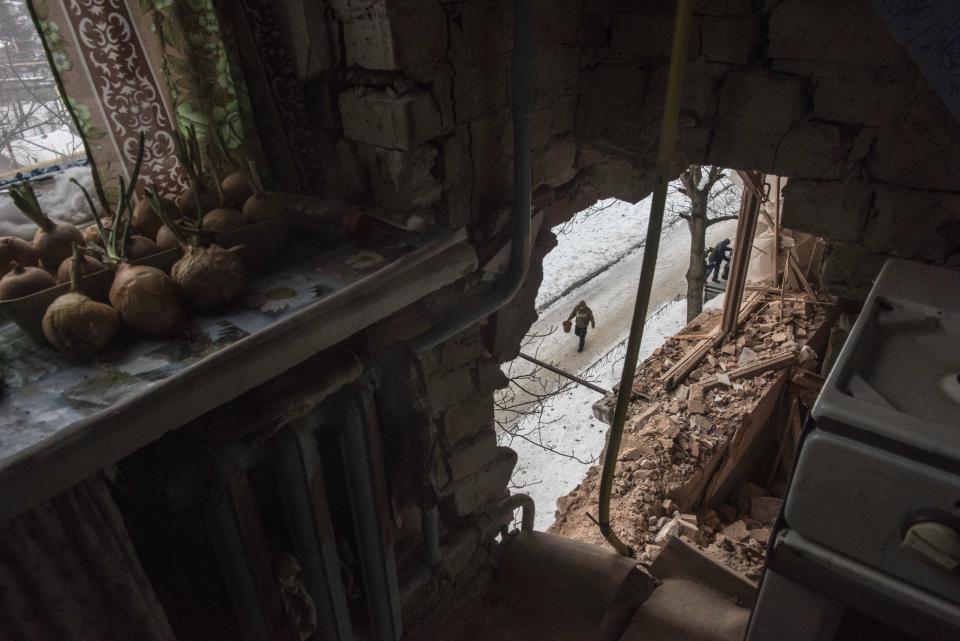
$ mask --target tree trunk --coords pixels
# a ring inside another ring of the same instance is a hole
[[[691,203],[690,217],[687,221],[691,239],[690,260],[686,275],[687,285],[687,321],[689,322],[701,313],[703,307],[705,246],[705,235],[707,224],[707,199],[704,194],[690,193]]]

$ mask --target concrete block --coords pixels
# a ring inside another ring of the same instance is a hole
[[[409,151],[372,147],[362,150],[367,166],[376,203],[389,212],[405,212],[416,208],[429,206],[439,201],[442,193],[442,184],[434,177],[433,169],[439,152],[432,146],[425,145]]]
[[[482,392],[491,393],[496,390],[505,388],[510,382],[497,363],[483,363],[478,366],[478,387]]]
[[[838,2],[831,0],[784,0],[774,7],[769,18],[768,37],[768,55],[772,58],[850,63],[869,66],[902,66],[911,64],[906,54],[868,2]]]
[[[556,0],[558,1],[541,3],[538,7],[535,22],[535,40],[539,46],[544,47],[567,43],[575,43],[578,38],[578,30],[580,22],[580,9],[581,3],[577,0]]]
[[[432,409],[437,413],[466,400],[477,394],[478,389],[471,372],[470,368],[462,367],[449,372],[436,373],[428,377],[427,385]]]
[[[957,177],[960,173],[960,148],[957,144],[958,127],[944,123],[940,128],[904,125],[879,129],[872,152],[866,161],[871,177],[878,181],[893,185],[935,191],[955,191],[957,187]]]
[[[798,123],[805,110],[806,98],[803,79],[794,77],[785,77],[756,70],[730,72],[726,76],[721,90],[716,134],[710,150],[710,161],[724,166],[771,167],[780,141],[789,130]]]
[[[579,77],[579,48],[571,46],[558,46],[538,51],[535,61],[536,89],[536,95],[540,97],[567,94],[576,91]]]
[[[497,456],[497,443],[495,433],[491,425],[490,427],[459,443],[449,453],[447,461],[451,479],[454,483],[479,471],[487,465],[496,460]]]
[[[449,577],[456,577],[468,567],[470,561],[479,549],[479,542],[477,533],[475,528],[467,528],[462,531],[459,536],[450,543],[441,547],[442,567]]]
[[[668,58],[671,50],[674,18],[672,9],[661,13],[648,12],[644,14],[632,13],[617,14],[611,25],[610,50],[629,58]],[[699,54],[699,38],[691,37],[688,52],[688,60],[695,59]],[[700,27],[701,17],[695,15],[692,30],[696,33]]]
[[[828,293],[857,300],[864,300],[883,264],[892,256],[886,254],[873,253],[861,244],[833,241],[828,244],[821,273],[821,281]]]
[[[709,16],[704,18],[701,31],[703,54],[704,58],[711,62],[742,64],[748,62],[760,47],[761,32],[759,15],[748,15],[746,16]]]
[[[905,116],[914,95],[912,84],[904,81],[896,81],[878,82],[848,77],[846,78],[822,78],[818,80],[814,93],[814,116],[821,120],[885,127],[891,126]]]
[[[517,461],[517,454],[509,448],[499,447],[497,451],[497,458],[478,473],[453,485],[444,502],[444,507],[457,516],[462,517],[471,514],[488,502],[508,494],[507,487]]]
[[[863,183],[845,184],[833,181],[790,180],[784,190],[782,222],[784,227],[825,237],[834,240],[856,242],[861,238],[869,210],[871,190]]]
[[[384,91],[361,88],[353,88],[340,93],[339,100],[345,136],[354,140],[385,148],[408,150],[442,133],[440,113],[432,96],[426,91],[403,95],[397,95],[391,91]]]
[[[508,68],[494,60],[487,60],[483,65],[462,69],[458,69],[453,77],[454,99],[457,122],[471,121],[482,115],[500,110],[508,106],[508,97],[509,77]]]
[[[464,330],[442,344],[439,348],[440,362],[444,368],[451,369],[470,363],[481,357],[484,351],[480,328],[477,324]]]
[[[543,185],[558,187],[571,181],[576,175],[574,164],[576,153],[576,145],[572,139],[553,141],[542,149],[537,151],[534,157],[532,174],[534,188]]]
[[[472,190],[468,181],[445,189],[444,189],[440,207],[436,210],[436,223],[449,229],[459,229],[469,224],[472,219],[472,205],[471,200]]]
[[[445,55],[447,19],[441,6],[422,3],[418,6],[389,8],[382,6],[378,10],[367,13],[347,12],[343,23],[343,35],[347,64],[374,70],[394,70],[443,60]]]
[[[448,185],[462,182],[470,178],[473,172],[472,161],[470,157],[469,138],[469,126],[461,125],[456,128],[452,134],[443,141],[442,150],[442,180]]]
[[[441,423],[442,433],[447,442],[455,444],[466,438],[476,435],[480,430],[492,428],[494,421],[494,406],[492,396],[486,392],[475,395],[469,399],[446,409],[442,414]]]
[[[785,136],[777,147],[774,162],[774,171],[780,175],[786,175],[792,178],[839,179],[842,175],[846,159],[852,144],[852,139],[844,139],[840,127],[816,122],[807,122],[792,128]]]
[[[449,5],[448,9],[451,13],[451,20],[449,56],[457,67],[464,61],[474,61],[493,58],[509,53],[512,49],[513,27],[512,3],[505,0],[489,0],[482,2],[468,2]]]
[[[512,166],[512,124],[508,110],[503,110],[494,114],[486,115],[470,123],[471,139],[471,156],[473,160],[474,176],[474,193],[483,202],[478,204],[483,204],[488,207],[510,201],[513,187]]]
[[[940,263],[947,261],[960,245],[960,194],[897,189],[878,185],[863,240],[864,246],[871,252]]]

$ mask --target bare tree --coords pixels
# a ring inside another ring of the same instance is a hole
[[[528,362],[516,359],[508,364],[506,374],[510,385],[494,394],[494,402],[498,440],[501,444],[509,446],[514,439],[528,442],[561,457],[575,460],[583,464],[593,463],[596,458],[588,460],[579,457],[572,451],[562,451],[554,445],[549,435],[550,428],[560,425],[565,416],[560,415],[549,419],[545,418],[544,413],[553,398],[571,389],[576,383],[537,366],[526,369]],[[544,340],[557,330],[553,326],[548,332],[528,334],[525,338],[522,347],[523,351],[530,352],[536,357]]]
[[[686,275],[687,285],[687,320],[692,320],[702,311],[706,252],[706,231],[708,227],[720,222],[737,218],[740,199],[740,185],[730,179],[727,171],[720,167],[691,165],[679,177],[676,192],[683,195],[685,199],[672,199],[671,208],[676,219],[682,219],[686,221],[691,238],[689,265]]]

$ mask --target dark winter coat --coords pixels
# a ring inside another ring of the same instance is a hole
[[[588,325],[592,325],[595,329],[595,320],[591,309],[586,304],[582,305],[578,304],[569,315],[567,321],[576,317],[575,323],[575,327],[579,329],[586,329]]]
[[[721,263],[722,261],[727,260],[727,253],[732,253],[732,250],[729,246],[731,241],[727,240],[723,240],[714,247],[710,254],[708,263],[712,264]]]

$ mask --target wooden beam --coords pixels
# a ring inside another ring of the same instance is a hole
[[[671,390],[684,380],[706,355],[710,350],[720,344],[725,336],[715,327],[707,337],[686,354],[659,379],[667,391]],[[755,312],[763,302],[761,293],[757,292],[750,295],[744,303],[737,320],[737,326],[741,324]]]
[[[781,192],[781,179],[779,175],[775,178],[776,199],[776,203],[774,215],[773,236],[774,235],[773,257],[774,285],[780,284],[780,258],[779,254],[780,236],[780,225],[782,201]]]
[[[762,176],[758,171],[751,172],[741,172],[744,182],[734,253],[731,259],[731,272],[727,284],[720,331],[722,337],[730,336],[736,331],[737,319],[743,297],[752,246],[763,193],[762,184]]]
[[[777,354],[767,358],[758,360],[746,365],[729,370],[725,376],[731,381],[743,378],[755,376],[770,371],[782,369],[794,365],[797,361],[797,356],[791,351]],[[718,377],[704,383],[704,389],[709,390],[724,384]]]

